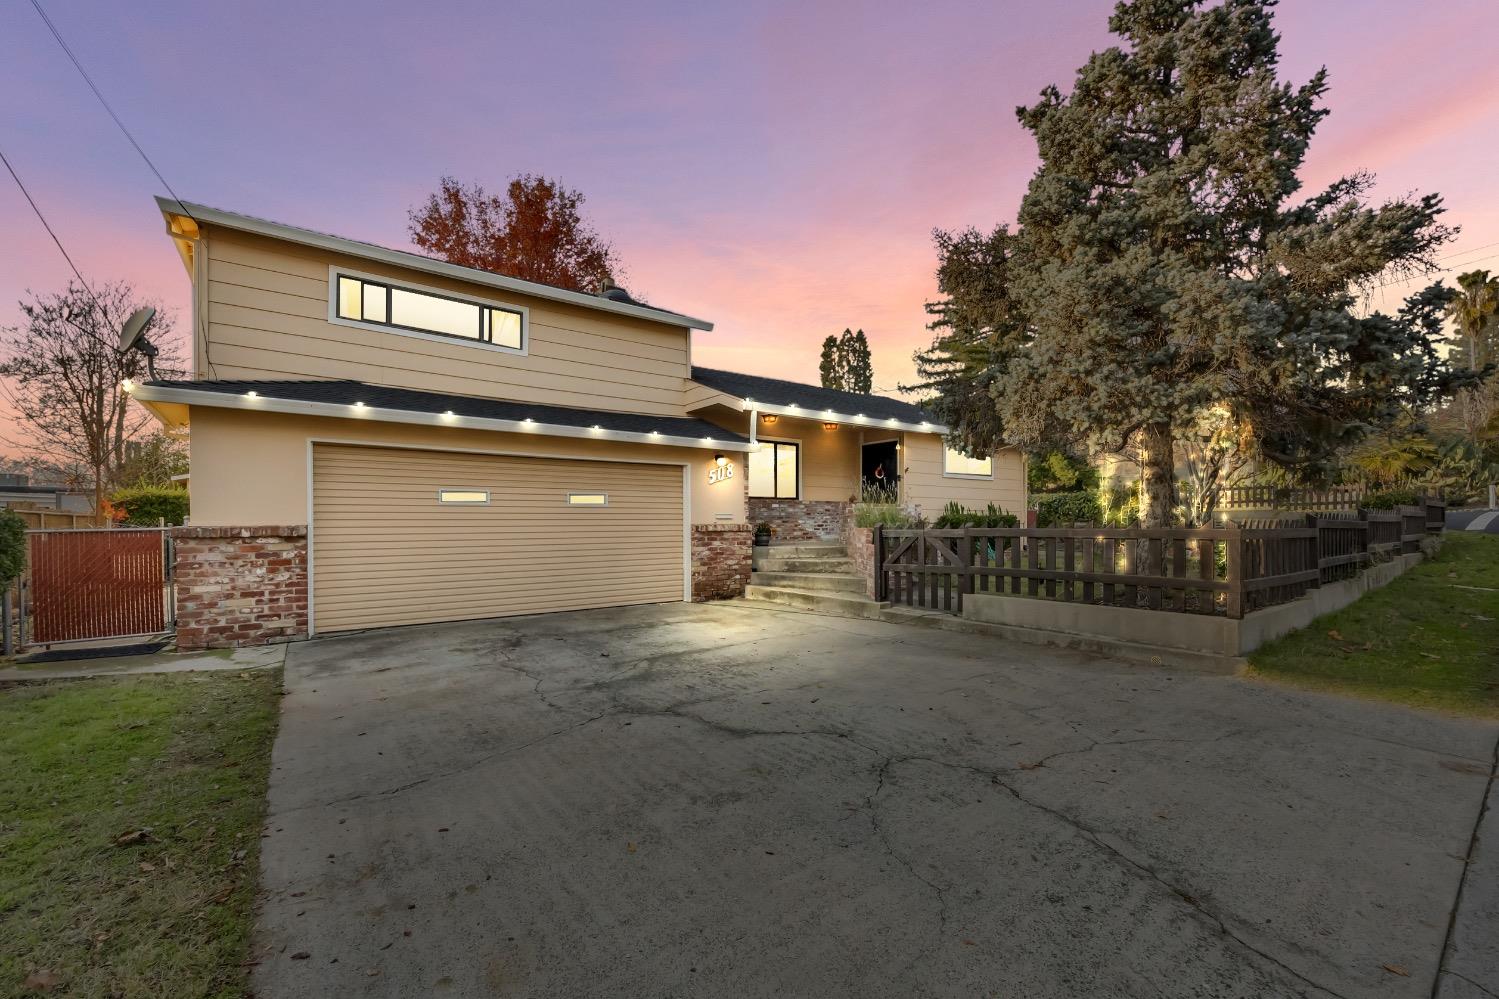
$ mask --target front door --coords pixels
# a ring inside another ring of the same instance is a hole
[[[899,497],[899,470],[897,442],[892,440],[877,442],[862,445],[861,464],[861,498],[870,498],[872,493],[878,492],[883,493],[886,502],[897,502]]]

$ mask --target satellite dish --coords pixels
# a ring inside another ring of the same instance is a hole
[[[124,324],[120,340],[120,351],[125,352],[134,349],[141,340],[147,327],[155,316],[155,308],[145,307],[133,312]]]

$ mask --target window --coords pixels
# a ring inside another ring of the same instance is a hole
[[[799,445],[794,443],[761,441],[759,450],[747,454],[749,496],[759,498],[797,498],[799,475]]]
[[[343,320],[483,343],[518,351],[524,348],[524,314],[523,310],[506,308],[347,274],[338,274],[335,283],[336,317]]]
[[[566,503],[570,506],[593,507],[608,506],[608,496],[604,493],[568,493]]]
[[[992,478],[992,457],[977,458],[971,457],[951,447],[944,447],[943,475],[966,477]]]
[[[444,488],[438,490],[438,501],[443,504],[468,505],[487,505],[490,500],[490,493],[486,490]]]

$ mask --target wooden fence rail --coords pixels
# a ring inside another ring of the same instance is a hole
[[[1315,515],[1213,528],[1177,529],[1109,528],[973,528],[942,530],[876,529],[876,590],[880,599],[909,606],[960,614],[965,594],[990,593],[1241,618],[1252,610],[1296,600],[1312,588],[1355,576],[1373,561],[1420,550],[1422,537],[1442,530],[1442,518],[1429,505],[1389,511],[1359,511],[1351,515]]]

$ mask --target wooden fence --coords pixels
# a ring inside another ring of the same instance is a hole
[[[1286,510],[1307,513],[1316,513],[1357,510],[1367,490],[1361,485],[1335,487],[1323,490],[1294,489],[1272,486],[1256,485],[1231,487],[1219,490],[1216,508],[1221,511],[1263,510]]]
[[[79,513],[42,507],[38,505],[13,503],[6,507],[21,517],[28,529],[81,529],[110,526],[106,523],[100,523],[100,518],[90,513]]]
[[[1419,550],[1422,537],[1442,530],[1441,511],[1424,506],[1387,511],[1359,511],[1355,516],[1307,516],[1213,528],[1181,529],[1103,528],[971,528],[947,530],[875,530],[877,597],[901,605],[960,613],[965,594],[994,593],[1240,618],[1251,610],[1295,600],[1314,587],[1355,576],[1373,561]]]

